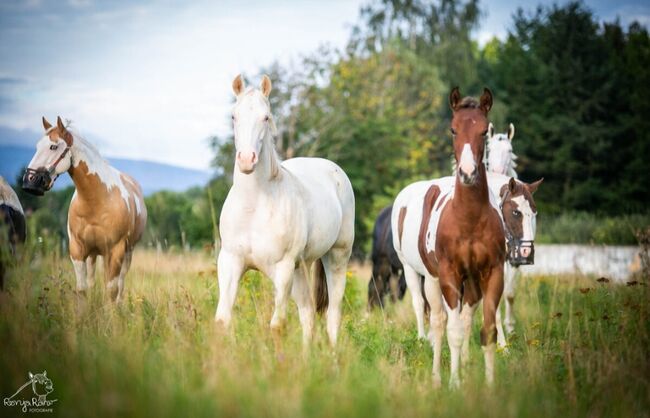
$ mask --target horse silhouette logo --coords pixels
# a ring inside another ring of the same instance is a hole
[[[51,379],[47,377],[47,371],[42,371],[44,372],[35,374],[28,372],[29,380],[18,389],[14,394],[9,397],[5,397],[3,401],[4,405],[12,407],[17,406],[21,407],[22,412],[52,412],[51,407],[58,399],[47,399],[48,395],[53,392],[53,384]],[[34,396],[29,399],[24,399],[24,394],[22,399],[17,397],[22,391],[30,385]]]

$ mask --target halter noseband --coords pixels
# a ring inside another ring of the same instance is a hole
[[[66,155],[70,152],[71,146],[66,143],[66,147],[59,157],[46,169],[41,168],[37,169],[30,168],[26,168],[23,178],[23,190],[36,195],[42,195],[51,188],[53,181],[52,177],[56,172],[56,168],[60,162],[64,159]]]

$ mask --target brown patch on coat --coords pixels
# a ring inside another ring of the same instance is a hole
[[[418,251],[427,271],[434,277],[438,277],[438,270],[434,252],[433,251],[427,252],[426,245],[426,237],[428,226],[432,213],[434,205],[440,194],[440,188],[434,184],[427,191],[424,198],[423,205],[422,219],[418,236]]]
[[[401,248],[402,240],[403,228],[405,217],[407,213],[407,208],[405,207],[401,207],[399,212],[398,219],[398,237],[400,246]]]
[[[118,276],[123,262],[131,254],[136,243],[141,239],[146,225],[147,213],[141,188],[131,177],[125,174],[120,175],[122,182],[129,193],[128,205],[121,195],[118,187],[107,188],[96,173],[90,174],[86,162],[82,161],[77,165],[70,168],[69,172],[76,186],[76,193],[70,204],[68,215],[70,255],[73,260],[84,260],[90,256],[103,255],[105,263],[107,280]],[[140,212],[137,211],[136,199],[139,200]]]

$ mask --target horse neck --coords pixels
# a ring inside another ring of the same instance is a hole
[[[72,179],[76,189],[77,195],[81,200],[91,195],[94,200],[103,195],[97,191],[101,190],[98,186],[98,181],[106,180],[101,176],[115,176],[115,174],[110,166],[101,156],[97,150],[81,138],[75,137],[71,150],[72,162],[68,172]]]
[[[453,213],[457,214],[461,224],[464,224],[472,228],[474,223],[482,214],[485,209],[490,207],[489,194],[485,165],[481,162],[478,167],[478,178],[474,185],[468,186],[461,184],[458,172],[456,175],[454,195],[451,203],[454,208]]]
[[[247,195],[254,196],[248,192],[267,192],[276,184],[281,180],[280,171],[280,166],[281,162],[275,150],[271,134],[267,133],[263,141],[263,145],[260,154],[259,160],[253,172],[249,174],[245,174],[240,171],[235,163],[233,179],[233,187],[247,192]]]

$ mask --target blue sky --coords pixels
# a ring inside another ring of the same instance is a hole
[[[41,132],[40,117],[44,115],[53,121],[59,115],[73,120],[82,134],[97,144],[104,155],[159,161],[188,167],[207,168],[211,157],[205,139],[212,134],[226,134],[229,130],[230,82],[239,72],[252,75],[275,60],[296,65],[300,56],[314,51],[323,43],[342,48],[364,0],[202,1],[159,1],[27,0],[17,1],[0,1],[0,127]],[[483,43],[493,36],[505,37],[517,5],[532,11],[540,1],[483,1],[486,16],[475,37]],[[605,1],[594,0],[585,2],[600,19],[610,21],[618,16],[624,24],[637,19],[646,25],[650,24],[650,4],[636,0]]]

